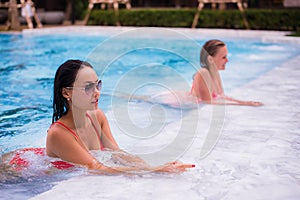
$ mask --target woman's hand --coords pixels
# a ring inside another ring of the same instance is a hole
[[[159,167],[156,167],[154,171],[161,172],[178,173],[184,172],[189,168],[193,168],[196,166],[193,164],[184,164],[180,162],[176,161],[175,162],[167,163]]]
[[[246,105],[253,106],[263,106],[264,104],[260,102],[254,101],[248,101],[247,100]]]
[[[226,102],[226,104],[230,104],[230,102],[232,102],[234,103],[230,105],[239,105],[254,106],[261,106],[265,105],[261,102],[255,101],[246,101],[235,99],[231,97],[223,95],[220,95],[220,98],[225,100],[229,102]]]

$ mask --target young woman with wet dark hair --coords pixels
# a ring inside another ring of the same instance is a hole
[[[121,151],[111,132],[108,121],[105,115],[98,107],[98,101],[100,97],[100,92],[102,84],[91,65],[89,63],[76,60],[68,60],[59,67],[56,73],[54,83],[54,95],[53,108],[54,110],[52,119],[53,123],[48,131],[46,146],[46,152],[49,157],[57,157],[65,161],[70,163],[82,165],[100,172],[115,173],[134,171],[146,171],[175,172],[182,172],[189,168],[194,167],[194,165],[188,164],[184,164],[177,162],[168,163],[162,166],[156,167],[151,167],[144,162],[141,158],[134,156],[123,154],[122,159],[128,159],[128,162],[135,162],[134,165],[119,167],[112,167],[106,166],[91,155],[90,150],[103,150],[107,148],[112,151]]]
[[[93,68],[89,63],[78,60],[68,60],[58,68],[55,75],[53,93],[53,111],[52,124],[48,130],[46,142],[46,148],[25,148],[4,154],[1,158],[0,168],[8,169],[9,173],[18,176],[22,176],[21,170],[30,168],[32,162],[26,155],[47,157],[49,161],[48,168],[67,169],[77,166],[83,166],[98,173],[107,173],[111,174],[131,172],[170,172],[174,173],[183,172],[189,168],[196,167],[192,164],[184,164],[176,161],[165,164],[161,166],[153,167],[149,165],[139,157],[127,153],[121,150],[112,135],[108,121],[102,110],[98,108],[98,101],[100,97],[100,92],[102,84]],[[92,154],[92,150],[105,151],[111,151],[114,160],[121,164],[117,167],[110,167],[98,161]]]

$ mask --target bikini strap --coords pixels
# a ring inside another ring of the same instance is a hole
[[[194,84],[193,83],[189,94],[192,95],[193,93],[194,88]]]
[[[75,138],[78,142],[80,141],[78,135],[71,129],[63,123],[58,121],[55,122],[51,125],[56,124],[58,124],[62,126],[68,130],[70,131],[70,132]]]

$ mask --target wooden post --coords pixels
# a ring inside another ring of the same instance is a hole
[[[246,16],[244,12],[243,6],[241,1],[237,1],[237,5],[242,15],[243,21],[246,28],[246,29],[250,29],[250,27],[247,20]]]
[[[200,12],[204,6],[204,3],[201,1],[199,1],[199,2],[196,14],[195,14],[192,26],[192,28],[196,28],[199,18]]]
[[[242,0],[198,0],[198,6],[197,11],[194,17],[193,23],[192,24],[192,28],[196,28],[199,19],[200,13],[200,12],[204,6],[205,3],[212,3],[212,6],[213,8],[216,3],[223,4],[224,7],[225,5],[225,3],[236,3],[242,15],[243,21],[246,28],[247,29],[249,29],[249,25],[245,15],[242,3]]]
[[[121,26],[121,24],[119,20],[119,3],[116,1],[114,1],[113,4],[113,6],[116,18],[116,26]]]
[[[119,4],[125,4],[127,9],[131,9],[131,7],[130,0],[89,0],[89,4],[87,13],[83,21],[83,24],[87,24],[89,17],[94,6],[94,4],[101,4],[101,8],[104,9],[105,9],[105,4],[107,4],[109,6],[113,6],[114,11],[117,21],[116,20],[116,25],[119,26],[121,25],[119,21]]]
[[[84,25],[87,25],[88,20],[92,10],[94,6],[94,3],[91,1],[90,0],[88,7],[87,14],[86,14],[84,19],[83,22]]]
[[[67,4],[65,10],[65,21],[71,21],[72,19],[72,12],[75,12],[72,10],[74,2],[71,1],[73,0],[67,0],[66,2]]]
[[[17,5],[16,0],[10,0],[9,3],[9,11],[8,9],[9,17],[9,24],[8,28],[11,30],[20,30],[20,26],[19,17],[18,9]]]

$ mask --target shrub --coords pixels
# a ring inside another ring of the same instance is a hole
[[[117,15],[113,10],[92,10],[88,24],[91,25],[116,25],[118,20],[122,26],[139,26],[162,27],[191,27],[196,11],[197,10],[193,8],[185,9],[130,9],[132,10],[121,9]],[[249,9],[244,12],[251,29],[268,30],[285,30],[294,31],[299,29],[300,25],[300,9],[281,9],[277,10],[259,9]],[[200,17],[198,21],[197,28],[222,28],[241,29],[245,29],[245,26],[243,22],[242,13],[238,10],[226,10],[222,11],[216,10],[209,10],[205,9],[200,12]]]

